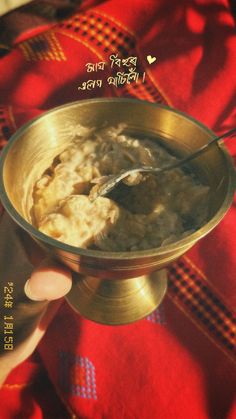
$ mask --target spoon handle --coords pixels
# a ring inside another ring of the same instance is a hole
[[[162,168],[162,171],[169,170],[173,168],[178,167],[194,159],[200,155],[212,145],[217,142],[225,138],[235,135],[236,131],[236,128],[234,128],[230,130],[219,136],[213,138],[209,143],[205,144],[196,151],[185,158],[182,159],[175,163]]]
[[[219,136],[215,137],[209,142],[201,147],[199,149],[188,156],[180,160],[175,161],[175,162],[163,167],[159,167],[137,166],[130,169],[121,171],[119,174],[115,175],[108,176],[106,180],[102,184],[97,186],[96,189],[91,191],[90,196],[91,201],[95,200],[97,197],[106,195],[113,189],[114,189],[119,182],[126,177],[131,174],[139,172],[144,173],[144,172],[153,173],[159,173],[168,171],[179,167],[194,159],[200,155],[204,152],[213,144],[225,138],[232,136],[236,134],[236,127],[230,130]]]

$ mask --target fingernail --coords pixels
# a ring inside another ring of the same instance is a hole
[[[43,298],[37,297],[32,291],[31,287],[31,283],[30,279],[28,279],[25,284],[24,289],[24,291],[27,297],[32,300],[35,301],[47,301]]]

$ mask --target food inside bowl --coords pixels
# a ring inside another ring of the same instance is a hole
[[[188,173],[179,168],[156,176],[140,174],[126,179],[107,197],[99,197],[95,200],[91,201],[89,194],[101,177],[120,173],[122,169],[128,169],[138,164],[150,166],[163,167],[177,159],[155,140],[125,134],[125,125],[121,124],[115,127],[106,127],[99,130],[78,126],[74,137],[69,146],[53,161],[52,165],[37,182],[34,189],[33,198],[34,202],[32,212],[35,226],[43,233],[67,244],[82,248],[95,249],[106,251],[134,251],[160,247],[180,240],[200,228],[207,220],[209,187],[202,184],[193,173]]]

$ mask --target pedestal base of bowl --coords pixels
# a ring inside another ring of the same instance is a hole
[[[75,274],[73,275],[74,282],[71,291],[67,294],[66,299],[70,305],[84,317],[99,323],[111,325],[119,325],[133,322],[143,318],[155,310],[161,302],[167,290],[167,274],[165,269],[154,272],[151,274],[133,278],[119,280],[107,279],[101,279],[94,277]]]

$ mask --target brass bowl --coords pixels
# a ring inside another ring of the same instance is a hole
[[[36,118],[25,125],[14,134],[2,153],[0,171],[0,199],[12,218],[25,230],[45,249],[74,271],[74,283],[71,291],[66,298],[70,304],[84,316],[97,322],[109,324],[122,324],[132,322],[146,316],[158,306],[165,294],[167,282],[164,268],[184,253],[218,224],[225,214],[232,201],[235,185],[235,172],[231,158],[222,143],[211,147],[206,153],[194,160],[192,166],[203,182],[210,186],[210,204],[209,219],[206,224],[193,234],[173,244],[149,250],[129,252],[110,252],[82,249],[62,243],[38,231],[32,224],[31,215],[33,186],[37,180],[70,141],[70,132],[79,124],[90,127],[102,126],[106,120],[112,126],[125,121],[129,130],[141,135],[146,134],[153,138],[160,137],[170,149],[178,153],[189,153],[211,140],[215,134],[193,118],[171,108],[143,101],[123,98],[117,99],[104,98],[79,101],[60,106]]]

